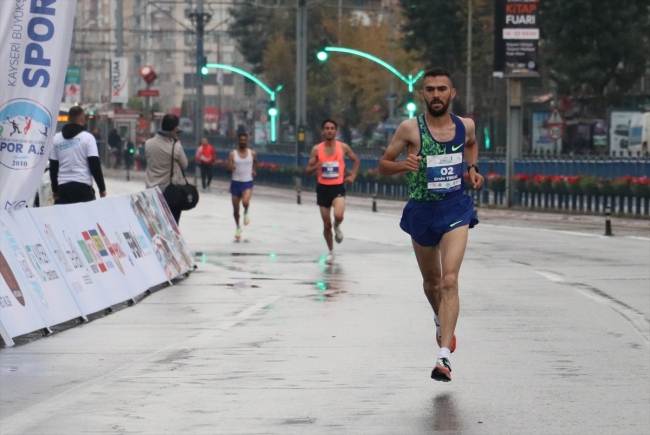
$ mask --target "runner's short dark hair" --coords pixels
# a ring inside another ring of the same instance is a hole
[[[69,122],[76,122],[80,117],[84,115],[84,110],[79,106],[73,106],[73,107],[69,109],[68,116]]]
[[[248,134],[244,132],[240,132],[242,133],[239,133],[237,137],[239,137],[237,138],[244,136],[242,137],[247,137],[248,139]]]
[[[179,119],[176,115],[170,114],[168,114],[163,117],[161,124],[161,130],[169,132],[172,132],[179,124]]]
[[[452,88],[453,86],[453,82],[451,76],[451,75],[448,70],[438,67],[437,67],[427,70],[422,78],[424,79],[428,77],[436,77],[443,76],[448,78],[452,84]]]
[[[330,118],[328,118],[324,120],[322,124],[322,128],[323,130],[326,124],[327,123],[331,123],[335,125],[335,128],[338,128],[338,125],[336,121]]]

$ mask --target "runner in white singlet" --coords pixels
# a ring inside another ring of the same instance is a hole
[[[248,136],[245,132],[238,135],[238,148],[230,153],[228,163],[228,169],[232,174],[232,180],[230,189],[234,211],[233,215],[237,226],[235,237],[237,239],[241,239],[242,230],[240,224],[240,203],[242,203],[244,208],[244,225],[250,225],[250,216],[248,211],[252,194],[254,184],[253,180],[256,175],[257,161],[257,152],[247,148]]]

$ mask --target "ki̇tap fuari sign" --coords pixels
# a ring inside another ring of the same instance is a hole
[[[539,24],[539,8],[541,0],[495,0],[495,52],[494,75],[500,77],[514,78],[539,77],[538,60],[538,44],[540,35]]]

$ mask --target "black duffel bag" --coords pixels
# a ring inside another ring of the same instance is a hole
[[[166,188],[163,195],[170,209],[179,209],[183,211],[193,209],[198,204],[199,198],[199,193],[196,187],[188,182],[181,167],[181,170],[185,184],[175,184],[171,183],[173,179],[174,153],[174,147],[177,140],[174,140],[172,148],[172,160],[170,178],[170,184]]]

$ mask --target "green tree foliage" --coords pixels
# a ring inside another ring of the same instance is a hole
[[[457,0],[400,0],[406,19],[403,25],[404,38],[403,45],[407,51],[417,53],[417,57],[424,62],[428,67],[439,66],[452,70],[460,68],[463,63],[466,44],[462,29],[466,29],[466,19],[462,13]]]
[[[262,65],[265,51],[269,41],[274,35],[277,29],[276,10],[269,8],[258,7],[249,0],[230,9],[229,11],[233,19],[233,23],[229,26],[228,35],[237,41],[237,47],[248,63],[252,65],[254,73],[259,73],[263,70]]]
[[[551,76],[558,85],[560,92],[574,96],[596,97],[604,104],[615,104],[624,93],[630,90],[648,66],[650,47],[650,0],[543,0],[541,4],[542,35],[546,53],[545,60],[551,71]]]

